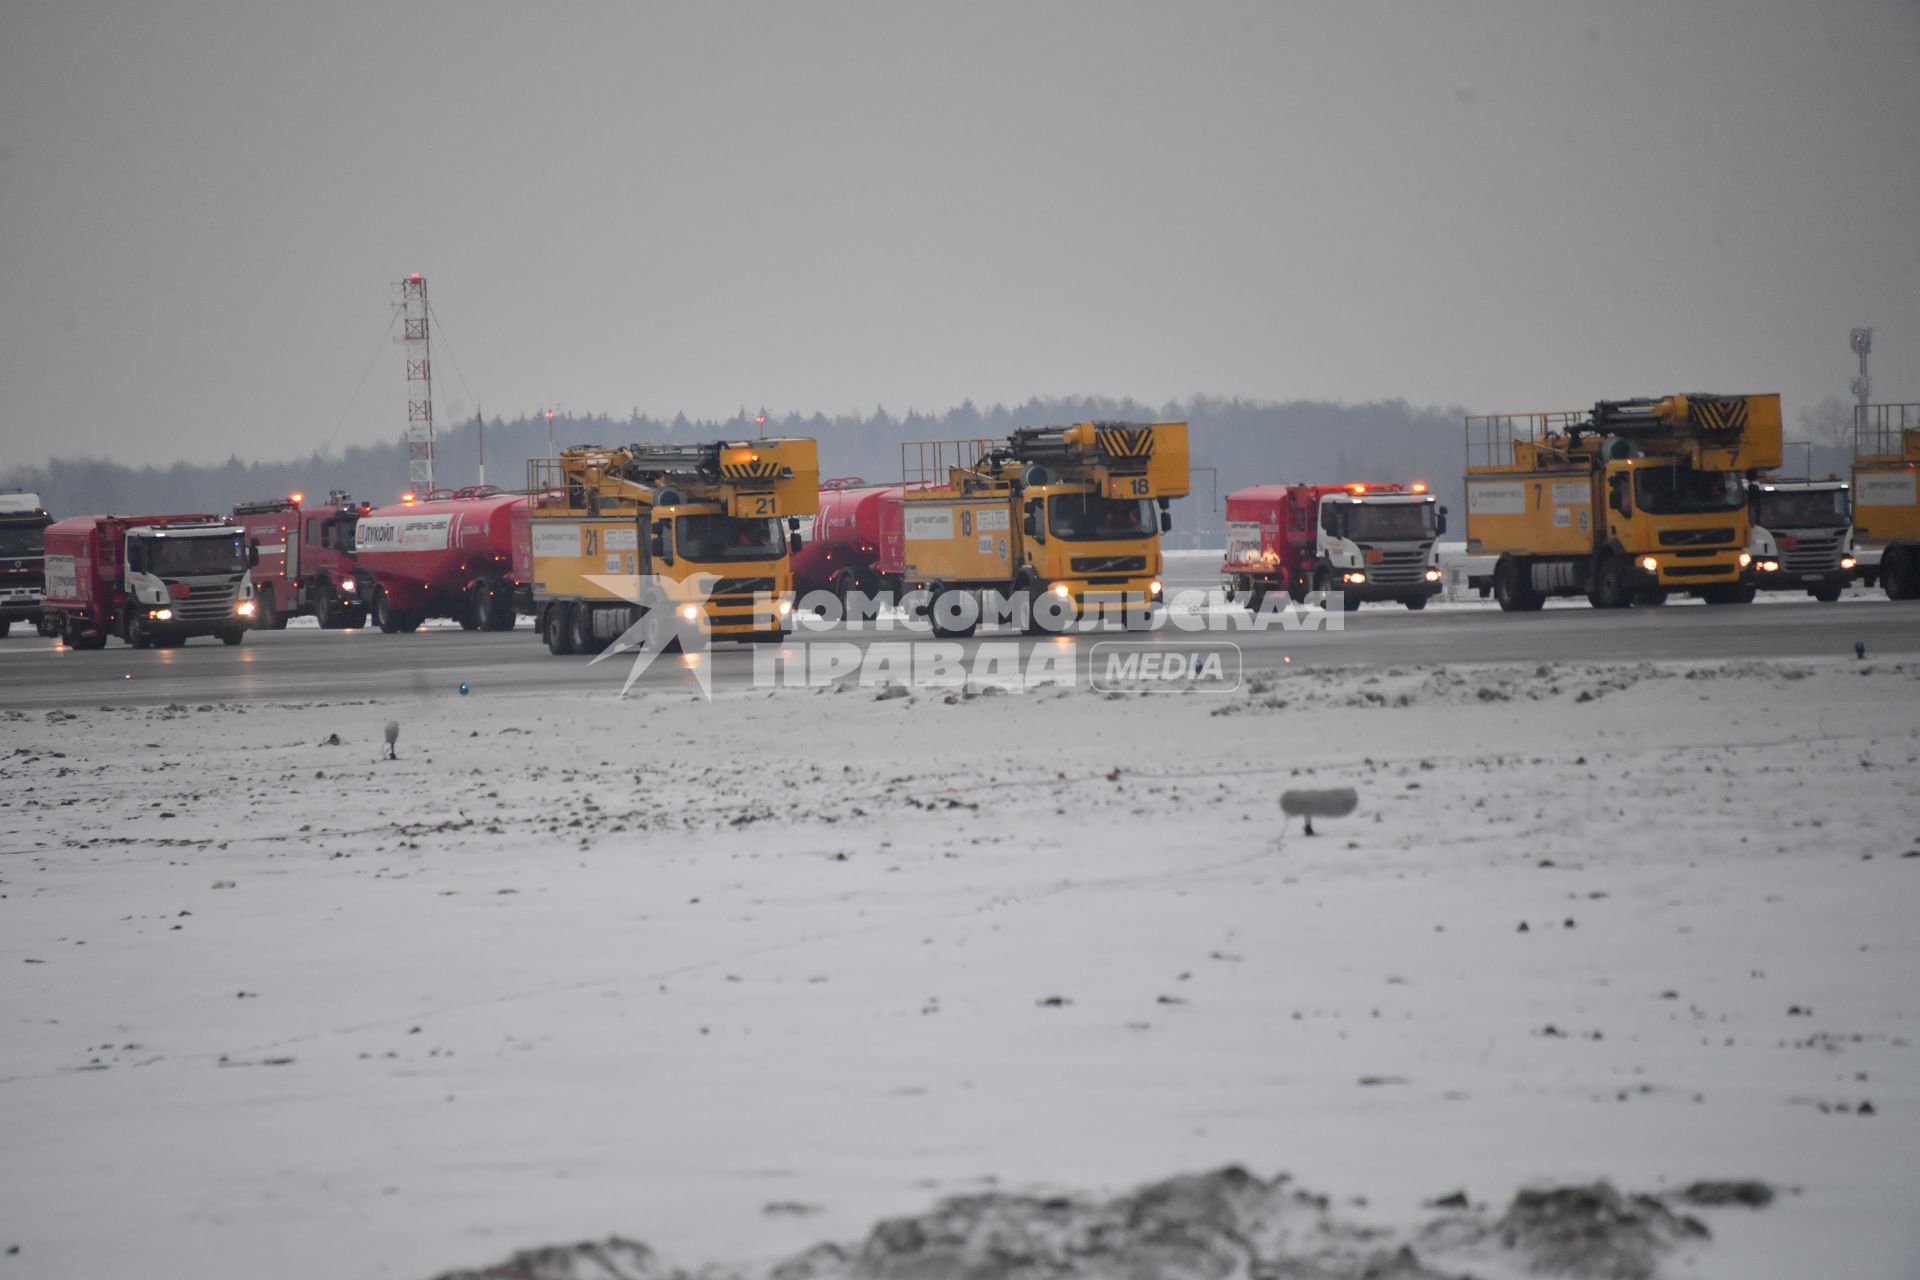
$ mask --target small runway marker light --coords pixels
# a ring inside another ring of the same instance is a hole
[[[387,746],[387,759],[397,759],[396,748],[400,727],[398,720],[390,720],[385,726],[385,739]]]
[[[1865,648],[1864,642],[1856,641],[1854,649],[1856,660],[1864,660]]]
[[[458,684],[458,691],[462,696],[467,695],[470,691],[468,682],[463,681]]]

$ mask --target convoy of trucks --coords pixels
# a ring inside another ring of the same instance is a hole
[[[1877,579],[1891,600],[1920,599],[1920,402],[1866,405],[1856,427],[1853,491],[1855,508],[1855,532],[1861,548],[1877,553]]]
[[[0,638],[7,636],[16,621],[40,625],[44,584],[44,531],[53,521],[36,493],[0,490]]]
[[[1744,573],[1750,564],[1746,472],[1775,470],[1781,465],[1782,435],[1778,395],[1728,396],[1693,394],[1597,403],[1592,411],[1467,417],[1467,553],[1497,557],[1489,585],[1503,611],[1537,610],[1549,596],[1584,595],[1595,609],[1664,603],[1671,591],[1684,591],[1716,604],[1752,600],[1755,588]]]
[[[414,632],[428,616],[450,617],[469,630],[506,631],[527,614],[552,653],[595,653],[618,639],[666,649],[696,628],[713,639],[768,640],[787,635],[797,593],[832,592],[851,618],[867,617],[887,593],[928,618],[936,635],[967,636],[984,620],[1041,632],[1083,613],[1113,608],[1148,617],[1163,599],[1161,536],[1170,526],[1169,501],[1189,493],[1186,423],[1088,422],[1022,429],[1003,440],[926,441],[903,446],[900,484],[820,479],[815,441],[791,439],[574,448],[530,464],[524,493],[483,485],[433,492],[378,509],[337,490],[313,506],[302,495],[234,505],[230,515],[97,515],[54,522],[36,494],[0,491],[0,637],[24,620],[75,649],[99,649],[113,636],[135,647],[166,647],[203,634],[239,645],[249,627],[280,630],[292,616],[313,616],[322,627]],[[1875,581],[1896,601],[1920,597],[1920,403],[1863,405],[1857,420],[1853,480],[1780,479],[1781,415],[1778,396],[1690,394],[1597,403],[1591,411],[1474,416],[1466,419],[1466,552],[1491,568],[1468,579],[1507,611],[1537,610],[1550,596],[1584,595],[1595,608],[1663,603],[1675,590],[1730,604],[1775,589],[1836,601],[1851,580]],[[1269,596],[1393,602],[1420,610],[1442,587],[1437,551],[1448,513],[1422,483],[1260,484],[1228,494],[1224,594],[1258,612]]]
[[[672,647],[696,627],[713,640],[775,640],[786,635],[793,606],[793,555],[801,551],[800,517],[815,515],[820,494],[816,443],[809,438],[696,444],[636,444],[621,448],[581,447],[529,464],[528,502],[514,510],[513,565],[522,589],[521,610],[532,615],[550,653],[596,653],[640,625],[645,644],[657,651]]]
[[[415,632],[428,617],[451,617],[465,630],[506,631],[514,627],[516,582],[513,576],[512,534],[514,513],[528,506],[528,496],[482,485],[430,492],[421,500],[408,493],[399,504],[362,511],[353,522],[353,543],[358,589],[366,597],[370,620],[385,634]]]
[[[372,510],[370,503],[355,504],[346,492],[335,490],[323,506],[306,507],[300,492],[283,499],[237,504],[232,509],[233,520],[244,530],[257,559],[252,575],[255,592],[255,628],[281,630],[293,616],[313,616],[324,630],[365,627],[369,610],[354,557],[354,532],[358,519]]]
[[[255,609],[249,571],[255,556],[241,527],[222,517],[201,515],[85,516],[62,520],[45,528],[45,616],[49,630],[74,650],[104,649],[109,637],[118,637],[133,648],[171,647],[197,636],[216,636],[229,645],[240,645],[250,627]]]
[[[1257,614],[1269,595],[1286,594],[1296,603],[1305,603],[1310,592],[1340,595],[1342,607],[1351,612],[1367,601],[1397,602],[1418,611],[1441,589],[1442,574],[1437,562],[1437,539],[1445,532],[1447,512],[1421,482],[1408,485],[1371,483],[1263,485],[1232,492],[1226,498],[1227,546],[1222,572],[1226,599],[1241,600]]]

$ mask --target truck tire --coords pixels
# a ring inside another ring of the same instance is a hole
[[[1422,594],[1405,598],[1404,603],[1406,608],[1413,611],[1421,611],[1426,607],[1429,599],[1427,595]]]
[[[257,592],[254,598],[255,613],[251,625],[254,629],[267,630],[283,628],[285,624],[274,606],[272,592]]]
[[[1523,586],[1520,580],[1522,569],[1515,561],[1503,556],[1498,562],[1493,577],[1493,596],[1501,610],[1507,612],[1523,611],[1526,607],[1523,602]]]
[[[220,633],[220,638],[226,646],[237,646],[243,643],[247,635],[247,628],[233,628]]]
[[[540,616],[543,638],[549,651],[556,656],[567,656],[573,653],[569,612],[569,607],[564,601],[549,605]]]
[[[1751,604],[1757,595],[1757,588],[1739,584],[1723,585],[1704,588],[1701,594],[1708,605]]]
[[[1633,605],[1637,607],[1656,607],[1665,605],[1669,598],[1669,592],[1663,588],[1650,588],[1635,592],[1632,598]]]
[[[339,629],[344,627],[347,611],[345,604],[330,582],[321,581],[316,589],[315,615],[321,629]]]
[[[512,587],[506,580],[497,577],[484,580],[485,591],[482,615],[482,629],[492,632],[513,631],[516,620]]]
[[[933,593],[928,606],[928,616],[932,624],[932,633],[936,638],[961,639],[972,637],[977,630],[981,611],[978,597],[974,597],[974,607],[972,620],[960,626],[947,626],[940,621],[939,606],[943,596],[967,597],[968,593],[954,590],[938,590]]]
[[[1879,572],[1882,587],[1890,600],[1908,600],[1920,595],[1920,559],[1901,547],[1892,547],[1884,553]]]
[[[1826,585],[1810,589],[1809,594],[1817,601],[1823,603],[1831,603],[1836,602],[1842,597],[1843,589],[1840,585]]]
[[[385,592],[376,590],[372,602],[372,618],[375,625],[383,634],[396,634],[402,630],[401,622],[387,600]]]
[[[570,610],[569,629],[574,652],[590,655],[598,653],[605,649],[607,642],[596,637],[593,626],[594,608],[584,604],[574,604]]]
[[[10,632],[12,620],[8,619],[0,619],[0,639],[6,638]]]
[[[423,609],[395,611],[398,622],[398,630],[403,633],[410,634],[417,632],[425,620],[426,615]]]
[[[143,650],[153,647],[153,637],[144,619],[137,610],[128,614],[125,624],[123,638],[130,647],[137,650]]]
[[[1629,607],[1632,595],[1626,580],[1624,563],[1618,555],[1602,554],[1592,566],[1587,595],[1590,606],[1596,609],[1612,610]]]

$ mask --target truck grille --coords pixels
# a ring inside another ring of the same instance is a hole
[[[1428,558],[1426,549],[1421,548],[1405,549],[1382,549],[1378,560],[1369,560],[1365,567],[1369,582],[1383,586],[1409,585],[1423,582]]]
[[[1145,556],[1086,556],[1070,558],[1071,572],[1083,574],[1118,574],[1144,572],[1146,568]]]
[[[1668,547],[1694,545],[1726,545],[1735,542],[1735,531],[1731,528],[1661,530],[1658,537],[1659,545]]]
[[[176,620],[184,622],[215,620],[232,616],[237,598],[237,584],[197,584],[189,587],[187,598],[173,600],[172,607]]]
[[[726,595],[766,593],[771,594],[775,589],[774,579],[770,577],[755,577],[753,578],[720,578],[711,585],[709,596],[714,597]]]
[[[1792,550],[1783,550],[1780,560],[1783,569],[1793,573],[1819,574],[1837,572],[1842,552],[1842,538],[1837,534],[1802,534],[1785,536],[1797,539],[1797,543]]]

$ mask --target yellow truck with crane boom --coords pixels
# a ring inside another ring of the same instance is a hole
[[[1877,578],[1890,600],[1920,599],[1920,403],[1865,404],[1857,413],[1853,479],[1855,538],[1866,557],[1878,553]]]
[[[877,566],[881,582],[896,590],[926,590],[926,611],[938,636],[968,635],[992,612],[1030,632],[1062,628],[1079,609],[1115,607],[1144,613],[1159,606],[1162,592],[1160,535],[1171,527],[1169,502],[1190,492],[1187,423],[1085,422],[1071,425],[1019,429],[1005,440],[928,441],[903,445],[903,482],[899,499],[902,536]]]
[[[660,650],[697,629],[713,640],[777,640],[788,632],[793,604],[790,552],[799,548],[798,520],[818,509],[817,444],[810,438],[568,448],[557,458],[529,462],[529,500],[515,516],[516,579],[525,585],[519,611],[532,615],[549,650],[556,654],[599,652],[642,620],[647,645]]]
[[[1663,603],[1671,591],[1685,591],[1715,603],[1749,602],[1755,589],[1742,575],[1750,563],[1746,475],[1781,466],[1782,436],[1779,396],[1771,394],[1731,396],[1686,393],[1659,398],[1598,402],[1591,411],[1470,416],[1466,420],[1467,553],[1496,557],[1489,584],[1503,611],[1537,610],[1549,596],[1585,595],[1596,609]]]

